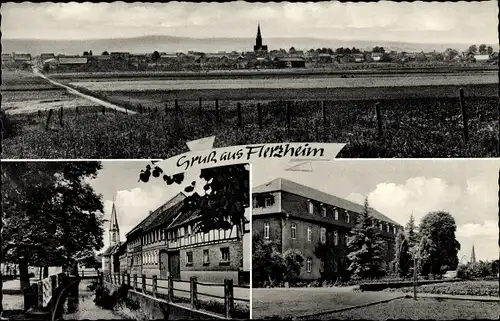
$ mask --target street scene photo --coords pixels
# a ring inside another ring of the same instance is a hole
[[[339,157],[352,158],[499,157],[498,67],[498,6],[496,1],[464,2],[373,2],[263,3],[235,1],[222,3],[195,3],[181,2],[159,3],[7,3],[2,6],[2,111],[3,157],[17,159],[137,159],[168,158],[186,151],[185,142],[213,135],[217,137],[214,147],[264,143],[299,142],[346,143]]]
[[[498,192],[500,161],[496,159],[408,160],[337,160],[333,162],[314,161],[301,163],[282,161],[252,162],[252,318],[331,320],[354,319],[386,320],[391,319],[426,319],[441,320],[464,319],[499,319],[499,297]]]
[[[250,230],[250,165],[244,164],[190,170],[183,173],[170,173],[168,168],[161,168],[155,161],[2,162],[3,250],[2,270],[2,317],[11,320],[40,320],[55,319],[74,320],[129,319],[133,320],[174,319],[250,319],[250,271],[251,267]]]

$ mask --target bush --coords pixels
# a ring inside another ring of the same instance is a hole
[[[95,293],[94,303],[98,306],[104,309],[109,310],[113,310],[117,307],[121,307],[125,306],[131,310],[138,310],[140,307],[139,303],[135,301],[128,298],[128,294],[129,286],[123,284],[115,291],[111,292],[108,288],[96,281],[93,281],[88,287],[89,290]]]
[[[2,136],[6,138],[14,136],[13,135],[13,125],[9,117],[6,113],[4,110],[0,111],[1,119],[1,128]]]

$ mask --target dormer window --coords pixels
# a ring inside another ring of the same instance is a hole
[[[327,209],[325,205],[322,205],[322,217],[326,217],[327,215]]]
[[[383,230],[383,225],[381,222],[379,225],[379,228],[382,232]]]
[[[397,230],[395,226],[393,228],[393,234],[397,234]]]
[[[387,232],[391,231],[390,230],[390,226],[391,225],[387,224]]]
[[[308,210],[309,214],[314,214],[314,205],[310,200],[308,203]]]
[[[339,212],[337,208],[335,208],[334,211],[334,216],[335,220],[339,220]]]
[[[351,220],[349,212],[346,212],[346,219],[347,223],[350,223]]]
[[[273,205],[272,202],[272,198],[270,197],[266,197],[265,200],[265,207],[271,207]]]

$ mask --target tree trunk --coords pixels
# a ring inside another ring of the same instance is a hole
[[[24,309],[25,311],[29,309],[30,307],[29,289],[30,285],[28,266],[28,260],[26,259],[21,259],[19,262],[20,287],[20,288],[23,294],[24,300]]]
[[[49,275],[49,268],[48,266],[44,266],[43,269],[43,278],[47,278]]]

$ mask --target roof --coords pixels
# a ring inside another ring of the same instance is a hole
[[[62,64],[86,64],[87,62],[87,57],[59,57],[59,63]]]
[[[301,196],[310,199],[341,208],[357,213],[362,213],[364,209],[364,206],[338,197],[298,183],[282,178],[277,178],[265,184],[253,188],[252,193],[264,193],[276,191],[282,191]],[[370,213],[374,218],[400,226],[401,225],[379,212],[371,208],[370,209]]]
[[[120,243],[109,246],[102,254],[101,252],[101,256],[109,256],[113,254],[119,249],[121,244]]]
[[[286,61],[290,61],[290,62],[294,61],[298,62],[296,61],[301,61],[301,62],[305,61],[305,59],[301,57],[286,57],[282,58],[278,58],[281,60]]]
[[[178,210],[176,205],[183,204],[182,202],[186,197],[185,193],[180,192],[164,204],[153,211],[137,225],[130,231],[126,235],[127,237],[140,230],[147,230],[155,226],[158,226],[162,220],[168,221],[172,215],[168,215]],[[173,209],[170,211],[166,210]]]
[[[489,60],[490,58],[490,56],[488,55],[474,55],[474,58],[477,60]]]

